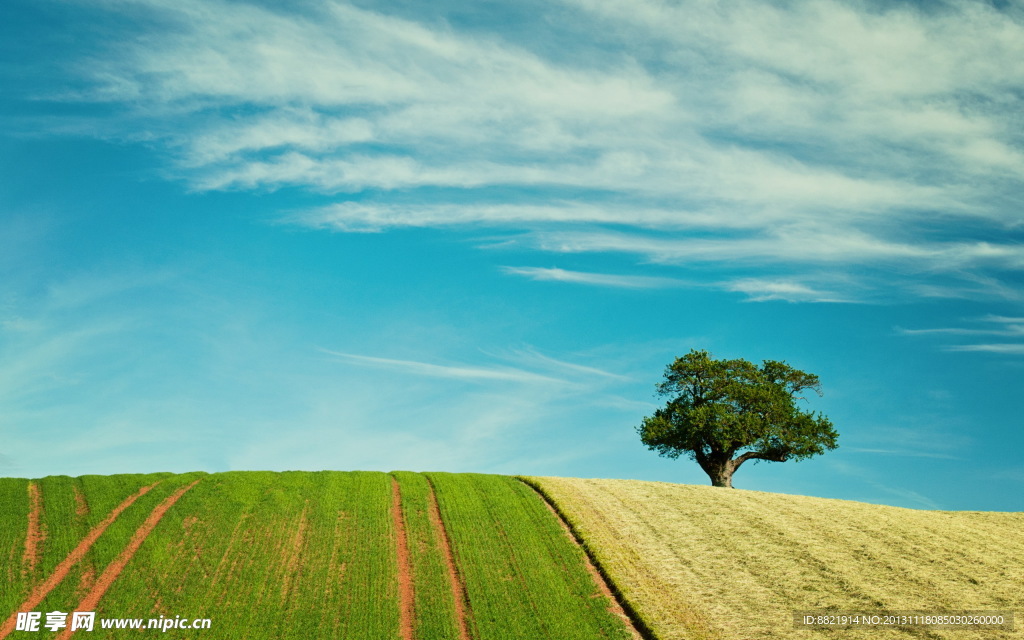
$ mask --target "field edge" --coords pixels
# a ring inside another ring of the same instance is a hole
[[[533,489],[548,506],[565,527],[576,544],[580,547],[610,591],[614,600],[624,613],[635,631],[645,640],[661,640],[647,622],[631,604],[596,556],[590,545],[554,499],[534,477],[515,475],[513,477]]]

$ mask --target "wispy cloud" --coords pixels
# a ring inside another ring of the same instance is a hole
[[[991,473],[991,477],[998,480],[1008,480],[1016,482],[1024,483],[1024,467],[1018,467],[1014,468],[996,470]]]
[[[590,378],[596,377],[608,380],[631,380],[628,376],[611,372],[601,368],[589,366],[552,357],[539,352],[535,348],[529,347],[528,348],[516,349],[502,353],[497,355],[508,360],[521,363],[525,366],[536,368],[560,371],[578,376],[580,375]]]
[[[1023,325],[1016,327],[1016,330],[1020,331],[1024,331],[1024,317],[1012,317],[993,315],[988,315],[980,319],[988,322],[1001,323],[1011,325]]]
[[[362,365],[395,370],[399,372],[414,375],[441,378],[450,378],[471,381],[503,381],[523,383],[566,384],[564,380],[524,370],[506,367],[485,368],[463,365],[441,365],[410,360],[394,359],[338,352],[324,349],[325,353]]]
[[[936,243],[889,242],[867,234],[844,228],[820,224],[800,227],[792,226],[766,230],[761,234],[722,234],[717,237],[701,238],[601,231],[585,232],[543,231],[536,234],[537,243],[546,250],[568,253],[599,252],[616,252],[637,254],[659,263],[676,264],[691,262],[746,262],[786,264],[825,265],[877,261],[890,265],[911,265],[926,266],[948,270],[973,266],[986,262],[1007,269],[1017,269],[1024,265],[1024,246],[1015,244],[995,245],[983,242],[973,243],[958,242]]]
[[[747,294],[748,300],[756,302],[774,300],[781,300],[791,302],[848,302],[852,301],[835,293],[813,288],[804,283],[792,280],[755,278],[746,278],[722,284],[726,289]]]
[[[886,496],[885,498],[868,495],[858,496],[857,499],[869,502],[876,502],[884,504],[892,504],[892,495],[898,499],[898,503],[907,508],[941,509],[942,505],[926,495],[908,488],[893,486],[888,478],[880,478],[878,473],[870,469],[837,459],[829,460],[829,466],[840,474],[856,481],[860,487],[870,487]]]
[[[716,288],[746,294],[746,301],[757,302],[776,300],[791,302],[855,302],[851,298],[792,279],[776,278],[745,278],[733,280],[703,282],[664,277],[598,273],[567,270],[559,268],[523,267],[504,266],[503,271],[510,274],[523,276],[537,281],[549,281],[617,288],[633,289],[694,288]]]
[[[540,251],[624,252],[665,265],[727,264],[748,270],[742,277],[712,283],[759,301],[849,301],[868,288],[895,288],[903,295],[1020,297],[1012,276],[1024,269],[1020,219],[1024,134],[1019,127],[1024,51],[1024,15],[967,0],[919,9],[905,4],[881,7],[835,0],[787,5],[741,0],[724,7],[702,0],[675,5],[653,0],[568,0],[519,17],[540,29],[550,28],[543,11],[571,12],[573,19],[548,38],[525,38],[501,19],[466,27],[456,18],[398,6],[361,8],[333,0],[284,12],[238,1],[137,0],[105,4],[158,17],[162,28],[113,45],[84,71],[92,87],[61,98],[106,102],[122,107],[117,122],[103,122],[103,130],[141,131],[172,154],[175,173],[197,190],[300,188],[339,201],[284,216],[291,223],[343,232],[383,231],[404,227],[493,226],[531,232]],[[517,275],[608,286],[648,287],[640,282],[537,270]],[[772,281],[753,273],[767,264],[786,271]],[[828,283],[807,280],[824,269],[835,275]],[[901,278],[861,277],[871,269]],[[511,6],[494,11],[528,11]]]
[[[941,348],[947,351],[960,352],[983,352],[1013,355],[1024,354],[1024,318],[1008,316],[1002,316],[989,314],[983,317],[971,319],[972,327],[948,327],[917,329],[895,328],[896,332],[902,335],[915,336],[945,335],[952,336],[995,336],[1022,340],[1022,342],[961,344],[955,345],[945,345]]]
[[[1011,335],[1011,333],[1006,331],[995,329],[975,329],[951,327],[947,328],[919,329],[908,329],[897,327],[896,332],[902,335]]]
[[[1024,343],[998,343],[994,344],[953,345],[945,347],[946,350],[951,351],[980,352],[984,352],[1014,355],[1024,355]]]
[[[852,448],[848,447],[843,450],[856,453],[862,453],[903,457],[918,457],[940,459],[956,460],[961,458],[949,454],[926,451],[903,449]]]
[[[524,267],[504,266],[503,271],[510,274],[523,276],[534,280],[564,282],[618,288],[642,289],[661,288],[685,286],[692,286],[692,284],[678,279],[659,277],[607,274],[575,271],[556,268]]]

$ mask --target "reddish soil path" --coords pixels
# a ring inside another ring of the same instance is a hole
[[[392,477],[392,490],[393,498],[392,515],[396,529],[400,607],[400,632],[403,640],[414,640],[414,597],[411,564],[409,557],[408,544],[404,520],[401,508],[401,499],[399,483],[396,478]]]
[[[40,488],[36,483],[29,481],[27,490],[30,508],[28,519],[27,529],[23,559],[23,575],[33,574],[41,555],[41,547],[45,539],[45,532],[42,528],[42,518],[43,502]]]
[[[437,537],[439,546],[443,552],[449,575],[455,607],[455,613],[459,627],[459,640],[472,640],[468,630],[466,613],[468,600],[466,594],[464,585],[458,573],[454,560],[449,537],[442,521],[433,485],[429,483],[429,516],[434,531]]]
[[[74,495],[76,503],[76,516],[83,519],[88,516],[90,511],[88,503],[80,488],[76,485],[74,485]]]
[[[106,568],[96,581],[92,589],[81,601],[74,611],[94,611],[99,601],[165,514],[183,494],[196,485],[201,479],[197,479],[188,485],[180,488],[158,505],[136,531],[126,547]],[[74,634],[68,626],[57,636],[57,640],[64,640]]]
[[[644,636],[640,632],[632,619],[626,612],[622,604],[613,592],[605,578],[598,569],[578,538],[562,515],[555,507],[547,496],[528,483],[524,483],[533,489],[556,519],[571,542],[582,550],[586,568],[599,590],[608,600],[608,611],[622,620],[631,636],[635,640],[643,640]]]
[[[17,622],[17,612],[22,611],[32,611],[45,597],[56,586],[66,577],[71,567],[81,561],[90,548],[105,530],[120,514],[140,497],[160,483],[158,482],[141,488],[134,494],[126,499],[111,511],[103,521],[96,525],[54,570],[50,576],[33,590],[28,599],[15,610],[0,629],[0,640],[4,638],[14,630]]]

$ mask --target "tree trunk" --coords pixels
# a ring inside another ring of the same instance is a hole
[[[701,465],[703,469],[708,475],[711,480],[713,486],[720,487],[733,488],[732,483],[732,476],[738,466],[730,458],[725,458],[718,460],[705,460]]]
[[[713,474],[709,473],[712,482],[712,486],[719,487],[733,488],[732,481],[733,469],[729,468],[732,465],[726,465],[719,469]]]

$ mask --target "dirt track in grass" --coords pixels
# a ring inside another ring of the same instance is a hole
[[[23,573],[27,575],[32,574],[38,564],[41,554],[41,548],[45,540],[46,535],[42,526],[43,506],[41,491],[37,483],[29,482],[27,487],[30,510],[28,516],[28,521],[23,560]]]
[[[76,505],[76,516],[84,520],[90,513],[88,502],[84,494],[77,484],[73,486]]]
[[[450,541],[441,517],[434,489],[432,484],[428,484],[429,488],[429,517],[433,528],[438,538],[438,542],[444,556],[453,592],[455,612],[459,628],[459,640],[471,640],[468,630],[466,614],[466,604],[467,600],[463,581],[459,575],[455,564]]]
[[[46,596],[54,588],[63,581],[72,567],[83,559],[90,548],[100,536],[119,515],[139,498],[155,487],[159,482],[141,488],[135,493],[127,498],[114,508],[106,518],[90,530],[82,540],[54,570],[52,574],[42,583],[37,586],[26,600],[10,616],[0,629],[0,640],[6,637],[14,630],[17,623],[17,611],[32,611]]]
[[[100,600],[148,536],[165,514],[178,500],[182,495],[201,481],[197,479],[188,485],[181,487],[157,506],[137,530],[128,544],[115,560],[110,563],[96,581],[89,593],[80,602],[74,611],[93,611]],[[63,640],[70,637],[74,633],[68,626],[57,638]]]
[[[401,494],[398,480],[391,477],[393,501],[392,506],[392,514],[396,535],[398,580],[400,604],[400,632],[403,640],[414,640],[414,598],[412,572],[408,548],[408,543],[404,520],[401,508]]]

